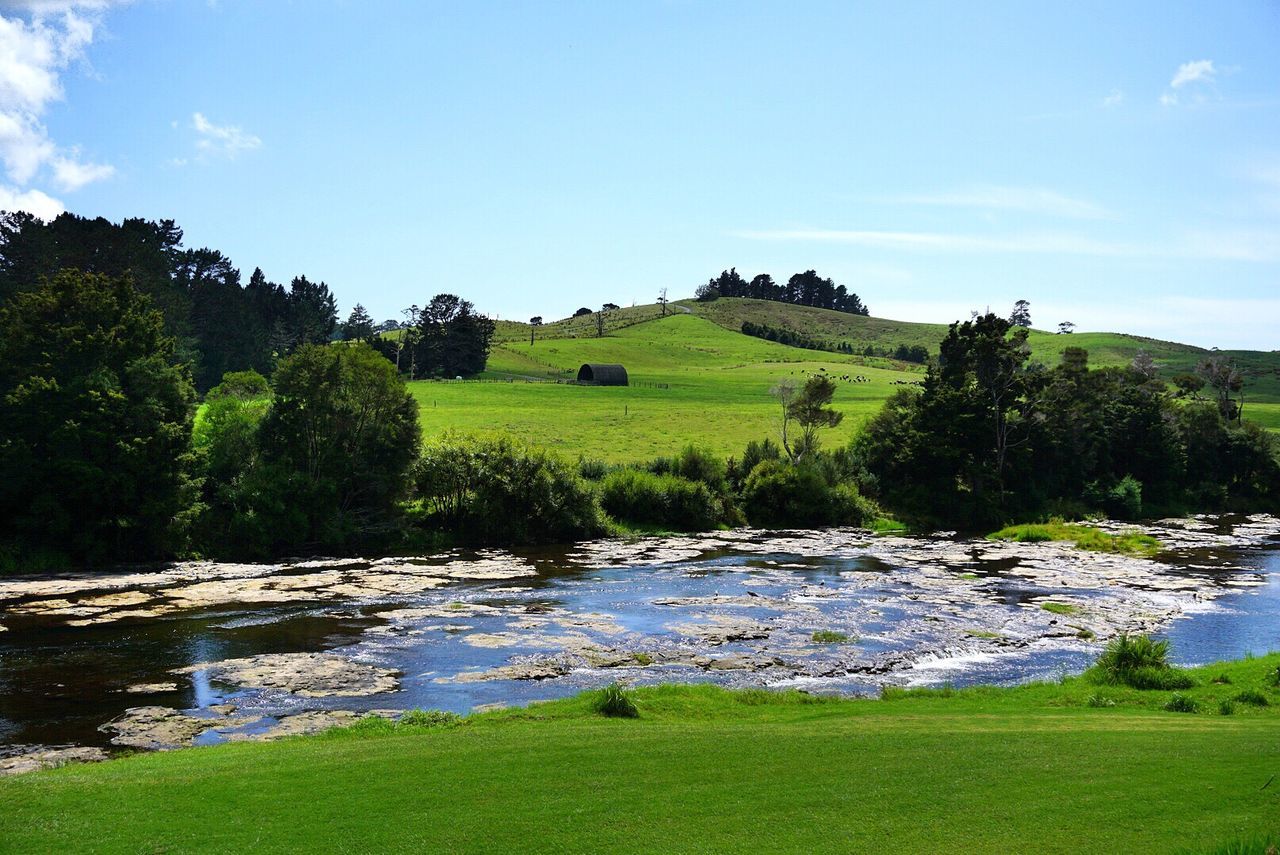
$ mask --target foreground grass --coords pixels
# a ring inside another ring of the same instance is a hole
[[[1158,552],[1161,546],[1157,539],[1138,531],[1125,532],[1120,534],[1112,534],[1095,527],[1054,520],[1047,523],[1027,524],[1010,526],[988,535],[988,539],[1018,542],[1039,542],[1054,541],[1071,542],[1078,548],[1089,551],[1138,555],[1152,555]]]
[[[1277,707],[1242,704],[1229,716],[1216,714],[1218,703],[1251,688],[1280,700],[1271,680],[1280,655],[1195,670],[1198,714],[1163,712],[1171,693],[1092,684],[1082,678],[1018,688],[889,692],[886,701],[827,700],[798,693],[728,692],[705,686],[663,686],[631,692],[639,718],[602,718],[594,694],[456,721],[422,718],[412,727],[373,722],[315,737],[136,756],[96,766],[76,767],[0,781],[0,849],[11,851],[233,851],[855,851],[1058,852],[1203,851],[1275,830],[1280,788],[1262,786],[1280,767]]]

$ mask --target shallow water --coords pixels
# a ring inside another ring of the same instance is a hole
[[[306,711],[433,708],[464,712],[482,704],[520,704],[569,694],[616,680],[637,683],[697,680],[847,693],[874,693],[883,685],[1006,683],[1052,677],[1086,667],[1105,639],[1121,631],[1152,631],[1169,638],[1179,663],[1199,663],[1280,649],[1280,520],[1256,518],[1246,527],[1224,519],[1160,531],[1178,547],[1154,561],[1091,555],[1053,544],[1002,545],[948,538],[875,538],[864,532],[719,533],[698,537],[584,544],[566,550],[451,554],[395,566],[346,562],[308,562],[256,568],[201,564],[175,569],[160,584],[139,573],[109,584],[80,578],[27,580],[0,591],[0,745],[109,745],[113,734],[99,728],[133,706],[171,707],[211,721],[197,745],[269,732],[286,716]],[[174,670],[253,656],[319,651],[398,673],[397,690],[361,696],[309,696],[229,681],[207,666],[177,674]],[[440,585],[407,593],[381,594],[352,586],[352,578],[396,589],[428,575]],[[513,665],[546,666],[555,677],[509,680],[514,672],[484,673]],[[1075,615],[1056,615],[1039,607],[1047,599],[1076,606]],[[847,643],[814,643],[818,629],[846,633]],[[219,704],[234,704],[238,719],[224,719]],[[104,591],[126,604],[102,608]],[[279,596],[291,599],[273,602],[235,600]]]

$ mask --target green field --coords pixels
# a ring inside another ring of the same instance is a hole
[[[639,719],[604,719],[593,712],[587,696],[485,715],[445,728],[395,728],[384,722],[315,737],[150,754],[0,781],[1,849],[8,851],[266,851],[743,852],[1196,852],[1277,828],[1280,790],[1268,782],[1280,769],[1280,695],[1270,683],[1280,655],[1199,669],[1195,713],[1165,712],[1168,692],[1093,686],[1081,678],[1015,688],[897,694],[883,701],[820,699],[798,693],[727,692],[709,687],[658,687],[636,691]],[[1250,688],[1270,701],[1267,707],[1236,701],[1231,715],[1220,715],[1218,703]],[[1230,684],[1209,682],[1225,673]]]
[[[788,347],[726,330],[704,319],[683,313],[622,327],[604,337],[540,338],[531,347],[526,337],[495,344],[488,363],[487,379],[515,378],[515,382],[439,381],[416,382],[409,385],[420,403],[424,432],[429,436],[450,429],[483,434],[509,432],[575,460],[578,455],[621,462],[642,460],[677,451],[687,442],[696,442],[724,455],[739,453],[748,441],[776,435],[778,406],[768,391],[779,379],[790,378],[802,383],[805,375],[822,370],[836,376],[862,374],[869,382],[841,382],[835,406],[847,415],[844,424],[830,432],[828,443],[845,443],[895,387],[892,383],[922,380],[922,369],[899,370],[886,360],[863,366],[861,359]],[[583,362],[621,362],[628,368],[631,387],[591,387],[554,383],[555,378],[572,378]]]
[[[936,353],[945,325],[908,323],[759,300],[723,299],[710,303],[687,301],[672,305],[665,319],[656,305],[623,308],[607,315],[605,337],[599,337],[593,316],[551,322],[536,329],[532,346],[528,324],[500,321],[483,381],[424,381],[410,384],[420,404],[424,433],[429,437],[450,430],[481,434],[509,432],[572,459],[582,456],[616,462],[632,462],[672,454],[691,441],[722,455],[738,454],[749,440],[777,435],[777,406],[768,391],[780,378],[801,381],[806,374],[824,370],[835,376],[862,374],[869,383],[840,383],[835,405],[847,418],[824,438],[829,447],[847,442],[897,385],[922,380],[922,367],[890,360],[799,349],[745,336],[738,331],[745,320],[791,329],[834,342],[849,342],[857,352],[869,344],[879,348],[921,344]],[[1112,333],[1053,334],[1036,331],[1030,337],[1034,359],[1055,365],[1068,344],[1088,348],[1093,366],[1127,365],[1140,348],[1149,351],[1167,377],[1190,369],[1209,352],[1186,345]],[[1246,415],[1280,431],[1280,353],[1236,352],[1235,356],[1252,371]],[[572,378],[583,362],[622,362],[634,383],[629,388],[591,388],[554,382]]]

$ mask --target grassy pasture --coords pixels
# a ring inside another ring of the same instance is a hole
[[[594,713],[592,695],[472,717],[461,725],[396,727],[380,720],[323,736],[152,754],[0,781],[1,849],[9,851],[227,851],[816,852],[1199,852],[1275,829],[1280,793],[1267,780],[1280,770],[1278,693],[1269,679],[1280,661],[1273,656],[1193,670],[1196,686],[1182,693],[1195,713],[1165,711],[1173,693],[1092,684],[1081,678],[1014,688],[889,693],[884,700],[840,700],[758,690],[729,692],[705,686],[661,686],[632,692],[639,719],[609,719]],[[1232,701],[1256,695],[1268,703]]]
[[[823,369],[833,375],[862,374],[869,383],[840,383],[835,406],[847,416],[843,424],[826,435],[828,445],[847,442],[899,383],[921,380],[922,368],[890,360],[799,349],[742,335],[738,330],[745,319],[853,344],[854,348],[922,344],[934,352],[947,327],[863,317],[760,300],[724,299],[706,304],[687,301],[672,305],[664,319],[655,305],[624,308],[608,313],[604,338],[598,338],[593,316],[557,321],[538,327],[531,346],[528,324],[500,321],[484,382],[417,382],[410,385],[420,404],[424,433],[429,437],[450,429],[481,434],[509,432],[573,459],[580,455],[616,462],[636,461],[672,453],[691,441],[722,455],[737,454],[749,440],[776,435],[778,407],[767,392],[780,378],[796,379]],[[1087,347],[1093,366],[1126,365],[1139,349],[1147,349],[1168,376],[1190,369],[1209,352],[1186,345],[1112,333],[1076,333],[1068,336],[1032,331],[1033,358],[1054,365],[1067,345]],[[1280,430],[1280,354],[1245,352],[1234,355],[1255,372],[1245,413],[1273,430]],[[627,388],[593,388],[554,384],[553,380],[572,378],[582,362],[622,362],[635,385]]]
[[[924,377],[920,369],[900,370],[884,359],[868,366],[853,357],[797,349],[731,332],[701,318],[681,313],[622,327],[602,338],[540,338],[530,347],[527,337],[495,343],[486,374],[489,381],[515,377],[516,382],[421,381],[409,385],[420,404],[424,432],[428,437],[452,429],[483,434],[509,432],[568,457],[585,456],[620,462],[636,461],[672,453],[691,441],[723,455],[739,453],[748,441],[776,435],[778,406],[768,392],[779,379],[789,378],[801,383],[807,374],[825,370],[834,376],[863,375],[869,382],[841,382],[835,406],[847,415],[841,427],[828,432],[827,443],[846,443],[895,387],[893,381],[912,382]],[[632,387],[588,387],[522,380],[573,377],[583,362],[620,362],[627,366]]]

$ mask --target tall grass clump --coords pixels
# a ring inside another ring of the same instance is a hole
[[[591,707],[599,714],[607,717],[626,718],[637,718],[639,714],[638,710],[630,696],[619,683],[611,683],[597,692]]]
[[[1186,672],[1171,666],[1168,661],[1168,641],[1156,641],[1145,635],[1130,636],[1124,633],[1109,643],[1094,665],[1085,674],[1095,682],[1110,684],[1121,684],[1140,689],[1172,690],[1189,688],[1194,685],[1194,680]]]

